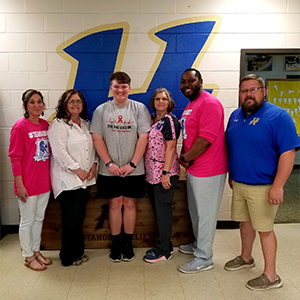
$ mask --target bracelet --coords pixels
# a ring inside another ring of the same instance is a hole
[[[131,160],[130,163],[129,163],[131,167],[133,167],[135,169],[137,167]]]
[[[110,161],[104,165],[108,168],[110,168],[114,162],[112,159],[111,161]]]

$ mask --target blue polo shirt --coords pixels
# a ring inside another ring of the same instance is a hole
[[[296,129],[290,116],[285,110],[266,101],[256,113],[246,116],[240,107],[232,113],[228,122],[226,133],[226,138],[229,156],[229,169],[233,180],[241,183],[253,185],[272,184],[276,175],[278,162],[281,154],[294,148],[299,149],[300,144]]]

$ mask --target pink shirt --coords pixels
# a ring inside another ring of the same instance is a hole
[[[190,174],[196,177],[208,177],[223,174],[228,171],[227,154],[225,142],[224,121],[224,113],[223,106],[217,98],[205,91],[203,91],[198,98],[187,105],[182,115],[181,121],[183,142],[184,151],[187,152],[199,137],[202,137],[212,144],[204,154],[194,159],[194,162],[187,170]]]
[[[9,155],[11,160],[13,173],[14,176],[22,176],[24,186],[27,190],[29,196],[33,196],[45,193],[50,191],[50,166],[49,162],[50,154],[49,144],[47,134],[49,124],[44,119],[40,119],[40,124],[31,123],[27,118],[22,118],[16,122],[11,131],[11,134],[9,150]],[[17,194],[17,190],[16,183],[14,183],[15,194]]]

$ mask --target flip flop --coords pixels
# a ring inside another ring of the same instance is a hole
[[[41,253],[37,253],[39,254],[34,257],[42,264],[47,266],[52,264],[53,263],[52,260],[45,258]],[[42,259],[39,259],[40,258]]]
[[[26,260],[25,259],[24,265],[29,268],[35,271],[42,271],[46,269],[47,269],[47,267],[41,264],[40,261],[35,258],[29,262]],[[37,262],[40,266],[42,268],[39,268],[32,266],[32,264],[34,261],[38,261]]]

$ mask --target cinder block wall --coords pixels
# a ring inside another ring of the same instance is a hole
[[[155,72],[155,64],[160,53],[159,45],[149,38],[148,32],[166,23],[181,24],[185,18],[191,22],[200,18],[211,19],[218,19],[218,26],[213,30],[208,44],[199,55],[194,66],[200,70],[204,79],[204,87],[214,87],[215,93],[225,108],[226,123],[230,114],[238,105],[238,91],[240,52],[241,48],[300,48],[300,42],[300,0],[235,0],[229,1],[219,0],[209,1],[189,0],[154,0],[150,1],[142,0],[107,1],[91,0],[1,0],[0,5],[0,132],[0,204],[2,225],[18,224],[18,211],[13,189],[13,178],[8,153],[10,129],[15,122],[22,117],[21,94],[26,88],[35,88],[41,90],[45,97],[47,109],[45,117],[48,118],[54,111],[58,98],[65,89],[70,86],[70,78],[74,77],[70,63],[57,53],[58,46],[79,34],[98,26],[108,26],[114,23],[127,22],[129,26],[128,39],[119,67],[130,74],[132,78],[132,89],[141,90],[147,86],[149,73]],[[226,186],[218,220],[230,219],[230,189]]]

